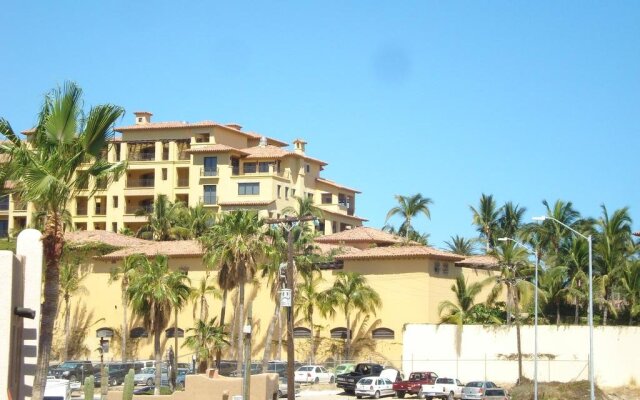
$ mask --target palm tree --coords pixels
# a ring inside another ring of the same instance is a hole
[[[380,296],[372,287],[368,285],[365,277],[359,273],[353,272],[338,272],[332,287],[322,293],[326,300],[322,301],[329,306],[323,311],[334,317],[336,308],[340,309],[344,315],[347,329],[346,346],[346,360],[351,359],[351,334],[350,330],[352,313],[357,312],[375,314],[377,309],[383,305]]]
[[[587,268],[589,260],[588,244],[584,239],[571,236],[568,240],[564,242],[556,259],[556,263],[566,268],[569,281],[566,285],[567,291],[567,295],[565,300],[573,304],[574,308],[574,324],[579,324],[580,306],[583,304],[587,297],[586,289],[588,280],[587,273]]]
[[[298,218],[302,218],[308,216],[312,216],[318,219],[323,219],[323,211],[314,205],[312,197],[300,197],[296,196],[295,198],[297,207],[293,207],[289,206],[284,208],[282,211],[283,215],[293,216]],[[305,229],[309,227],[308,223],[303,225]]]
[[[198,372],[203,374],[211,365],[211,361],[215,352],[220,351],[225,347],[229,345],[227,338],[229,334],[216,321],[216,316],[208,320],[203,320],[199,319],[195,321],[195,327],[187,329],[187,332],[193,332],[191,336],[186,337],[183,345],[193,350],[198,360]]]
[[[184,273],[177,271],[170,271],[168,263],[168,256],[158,255],[152,261],[144,257],[132,274],[127,292],[134,313],[143,318],[144,325],[154,334],[154,350],[156,365],[154,394],[159,396],[161,379],[161,355],[160,337],[163,330],[168,324],[172,309],[177,304],[187,301],[190,295],[189,279]]]
[[[628,261],[622,272],[620,281],[622,292],[625,297],[629,314],[629,326],[633,325],[633,318],[639,314],[640,314],[640,261],[636,260]]]
[[[475,241],[472,239],[467,239],[458,235],[454,235],[456,236],[451,236],[451,241],[445,241],[445,243],[453,253],[461,255],[469,256],[475,254]]]
[[[64,360],[70,359],[69,354],[69,340],[71,332],[70,327],[70,298],[76,294],[86,292],[86,290],[82,284],[82,280],[88,275],[85,273],[81,273],[77,263],[65,263],[61,265],[60,274],[60,288],[65,306],[65,334],[63,354]]]
[[[513,238],[517,237],[517,235],[522,225],[522,221],[527,208],[516,205],[509,201],[502,206],[502,211],[498,221],[500,230],[499,236]]]
[[[451,286],[451,291],[455,293],[457,303],[447,300],[442,301],[438,307],[438,313],[440,317],[440,323],[453,324],[457,324],[456,347],[456,352],[460,356],[462,331],[464,325],[472,322],[472,312],[475,306],[475,299],[484,287],[491,279],[473,283],[470,286],[463,275],[457,275],[455,284]]]
[[[236,210],[222,215],[218,224],[214,225],[208,233],[202,240],[208,261],[218,266],[228,268],[227,277],[238,285],[238,320],[240,325],[244,324],[244,318],[245,284],[253,279],[258,265],[264,257],[267,245],[263,221],[258,215],[256,211],[250,210]],[[242,335],[238,335],[237,351],[238,359],[238,373],[242,372]]]
[[[179,225],[179,220],[185,212],[184,204],[180,203],[171,203],[165,194],[159,194],[153,205],[153,209],[150,213],[142,209],[136,214],[146,216],[148,220],[147,224],[143,225],[136,234],[138,237],[160,241],[166,241],[189,237],[189,229]]]
[[[188,227],[191,233],[191,237],[198,238],[204,235],[207,230],[213,225],[214,221],[214,216],[212,212],[208,209],[204,207],[203,203],[199,203],[194,207],[188,208]]]
[[[110,104],[95,106],[86,115],[82,113],[82,91],[76,84],[67,82],[62,88],[55,89],[46,96],[39,116],[37,125],[28,142],[22,140],[15,134],[8,121],[0,118],[0,132],[9,142],[0,145],[0,153],[9,157],[0,172],[0,181],[12,180],[15,184],[13,191],[24,201],[33,202],[39,210],[46,211],[47,215],[42,238],[45,262],[44,281],[44,296],[41,312],[37,362],[32,394],[33,400],[42,400],[45,386],[53,333],[59,298],[60,261],[64,244],[64,216],[68,206],[77,193],[85,187],[90,178],[111,180],[123,172],[125,166],[123,162],[109,163],[102,155],[113,135],[112,127],[125,111],[121,108]],[[93,184],[90,195],[97,189]]]
[[[399,234],[409,237],[409,233],[414,230],[414,229],[411,223],[413,218],[421,214],[430,220],[430,212],[429,205],[434,203],[430,198],[424,197],[419,193],[412,196],[394,195],[398,205],[389,210],[386,217],[385,223],[391,218],[397,215],[403,218],[403,222],[398,230]]]
[[[473,216],[473,224],[476,226],[481,238],[484,238],[486,242],[486,253],[490,252],[495,243],[496,233],[499,228],[499,220],[502,208],[498,208],[496,203],[492,195],[481,194],[479,208],[475,209],[474,207],[470,206]]]
[[[577,297],[580,294],[575,292],[578,290],[569,284],[568,267],[564,266],[554,266],[543,271],[539,278],[539,282],[540,290],[546,295],[547,301],[555,306],[556,320],[556,325],[559,326],[561,318],[560,311],[561,305],[569,300]]]
[[[310,362],[315,364],[316,342],[316,327],[314,323],[314,314],[316,309],[322,310],[325,314],[328,310],[327,298],[320,289],[320,286],[324,281],[319,271],[302,275],[302,282],[297,285],[296,292],[294,314],[296,318],[301,315],[301,321],[309,324],[311,334],[310,343]]]
[[[517,345],[519,382],[522,378],[522,357],[520,327],[520,307],[528,304],[531,296],[531,283],[525,280],[529,273],[528,251],[524,248],[511,241],[504,241],[494,248],[491,254],[498,259],[498,263],[501,269],[499,277],[494,278],[496,283],[492,289],[487,301],[489,305],[493,304],[500,295],[505,287],[507,291],[506,308],[507,306],[507,323],[511,324],[511,314],[513,314],[516,325],[516,331]]]
[[[122,361],[125,362],[127,357],[128,317],[127,319],[128,302],[129,304],[127,292],[131,276],[144,257],[142,254],[135,254],[124,258],[122,264],[113,268],[110,273],[109,284],[118,280],[121,280],[121,301],[123,313],[122,332],[121,336],[122,344]]]
[[[193,302],[193,317],[195,320],[196,312],[199,306],[199,319],[202,321],[206,321],[208,316],[208,311],[209,307],[206,297],[211,294],[215,298],[221,298],[221,292],[217,287],[209,283],[209,271],[207,271],[196,287],[192,288],[191,299]]]
[[[634,250],[634,246],[631,233],[631,220],[627,207],[616,210],[610,217],[605,205],[601,205],[603,215],[597,220],[597,224],[600,230],[595,241],[596,264],[599,270],[599,278],[602,291],[603,315],[603,325],[607,324],[608,311],[615,313],[612,296],[614,287],[618,286],[618,280],[628,258]]]

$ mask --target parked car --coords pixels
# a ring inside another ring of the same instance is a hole
[[[462,390],[462,400],[474,400],[481,399],[486,389],[497,388],[499,387],[496,384],[490,381],[472,381],[468,382]]]
[[[66,379],[70,381],[79,381],[83,382],[85,377],[92,375],[95,371],[93,366],[90,361],[66,361],[61,364],[55,368],[51,369],[49,375],[55,378],[60,379]]]
[[[130,369],[134,369],[135,372],[137,367],[139,368],[140,364],[136,364],[131,362],[125,363],[111,363],[106,365],[108,368],[108,382],[110,386],[114,386],[119,385],[123,383],[126,376]],[[101,383],[101,372],[98,366],[98,368],[94,374],[94,383],[96,387],[100,387]]]
[[[405,381],[396,382],[393,384],[393,388],[398,398],[404,398],[406,394],[415,395],[419,398],[423,398],[422,385],[427,384],[427,385],[434,384],[438,376],[435,372],[413,372],[409,375],[409,379]]]
[[[179,379],[182,375],[184,381],[184,376],[188,374],[190,369],[186,368],[178,368],[176,376],[176,386],[178,382],[178,377]],[[168,376],[162,375],[161,378],[161,386],[169,386],[169,381]]]
[[[335,379],[335,375],[331,372],[327,370],[322,366],[316,365],[307,365],[298,368],[295,372],[294,379],[295,382],[308,383],[334,383]]]
[[[369,377],[361,378],[357,383],[355,389],[355,394],[358,399],[366,396],[367,397],[379,398],[385,396],[391,396],[395,395],[395,391],[393,389],[393,382],[400,373],[394,369],[384,369],[378,377]]]
[[[500,388],[490,388],[485,390],[483,397],[480,399],[487,400],[510,400],[510,398],[506,389]]]
[[[279,380],[278,394],[278,398],[283,397],[287,397],[288,395],[288,386],[286,377],[280,377]],[[299,383],[295,383],[294,390],[294,395],[298,395],[300,391],[300,385]]]
[[[258,374],[262,373],[262,364],[257,362],[252,362],[250,368],[250,373],[251,375]],[[235,377],[240,376],[244,376],[244,371],[246,366],[243,365],[241,374],[238,374],[238,373],[237,369],[233,371],[230,372],[228,376]]]
[[[65,379],[57,379],[47,379],[47,381],[44,393],[44,399],[71,400],[71,394],[70,381]]]
[[[342,389],[348,393],[353,393],[355,390],[357,382],[361,379],[367,377],[378,377],[384,368],[382,365],[370,363],[358,363],[353,371],[345,374],[338,375],[336,378],[337,387]]]
[[[422,389],[425,399],[430,399],[437,398],[450,400],[462,398],[462,389],[464,386],[458,379],[446,377],[438,377],[434,384],[423,384]]]
[[[138,385],[155,386],[155,373],[156,369],[153,367],[148,367],[143,369],[142,369],[140,373],[134,375],[134,385]],[[168,381],[168,374],[167,369],[163,368],[161,372],[161,381],[163,380]]]
[[[346,364],[340,364],[336,366],[334,370],[334,374],[337,376],[343,374],[349,373],[353,371],[355,369],[356,365],[357,364],[348,363],[344,363]]]
[[[221,360],[220,363],[219,374],[225,376],[229,376],[236,371],[237,367],[237,362],[233,360]]]
[[[283,377],[286,375],[287,363],[288,362],[282,361],[269,361],[267,365],[266,373],[277,373],[281,379]]]

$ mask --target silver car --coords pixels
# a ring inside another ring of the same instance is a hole
[[[486,389],[499,387],[494,383],[490,381],[472,381],[468,383],[462,389],[462,400],[473,400],[482,399]]]

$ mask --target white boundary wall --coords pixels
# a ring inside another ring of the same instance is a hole
[[[403,336],[403,358],[402,367],[405,375],[412,371],[433,371],[442,376],[457,377],[464,382],[487,379],[500,383],[514,383],[517,379],[518,368],[515,326],[486,327],[478,325],[464,325],[459,356],[456,350],[456,325],[406,324]],[[555,381],[566,382],[578,380],[588,380],[589,339],[587,326],[564,326],[547,325],[538,327],[538,381]],[[594,363],[596,384],[603,386],[616,387],[640,382],[640,327],[594,327]],[[534,326],[521,326],[521,337],[523,360],[523,374],[533,380],[534,370]]]

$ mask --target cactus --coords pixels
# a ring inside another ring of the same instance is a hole
[[[122,400],[132,400],[133,396],[134,384],[134,375],[135,373],[133,369],[130,369],[125,378],[124,383]]]
[[[84,383],[84,399],[87,400],[93,400],[94,398],[94,377],[95,376],[91,375],[87,377],[86,376]]]
[[[104,366],[101,375],[101,385],[100,389],[101,397],[102,400],[106,399],[107,393],[108,393],[109,383],[109,370],[108,366]]]

